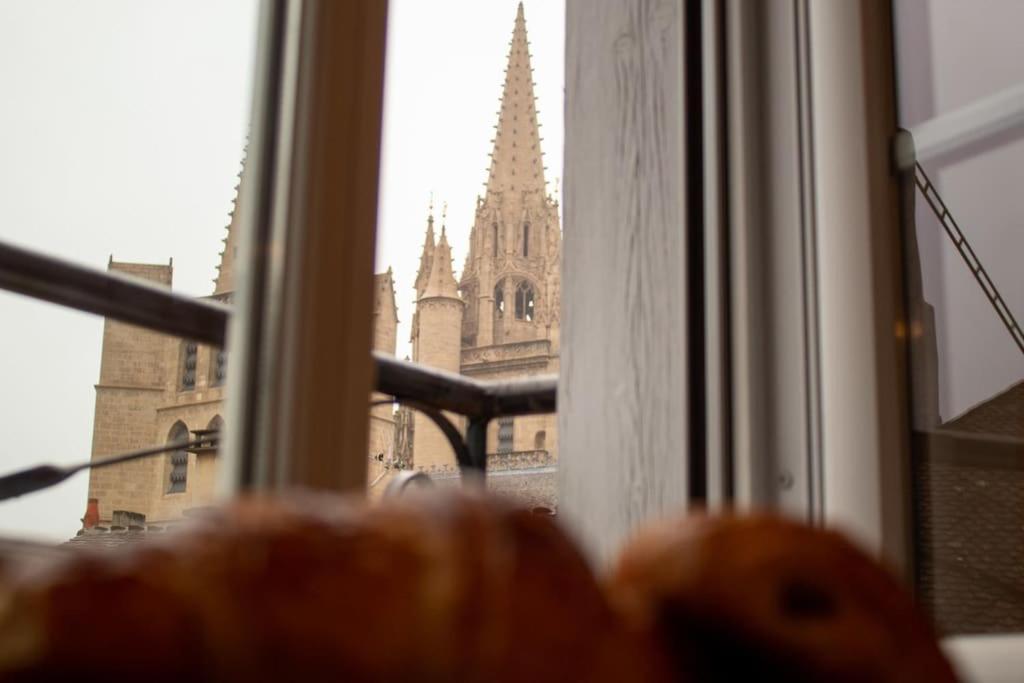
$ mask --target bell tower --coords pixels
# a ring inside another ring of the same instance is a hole
[[[428,219],[427,233],[421,264],[421,270],[416,282],[417,296],[413,335],[413,360],[425,365],[458,374],[460,370],[461,354],[460,332],[462,325],[464,304],[458,293],[458,286],[453,273],[451,252],[443,222],[438,243],[433,245],[433,216]],[[424,414],[417,412],[414,419],[413,458],[416,467],[427,468],[455,466],[454,455],[445,436]],[[449,419],[458,424],[458,416],[448,415]]]
[[[485,194],[478,198],[468,252],[458,288],[467,306],[462,328],[462,344],[467,347],[486,347],[516,341],[550,339],[557,346],[560,291],[559,270],[561,243],[557,202],[547,193],[533,79],[523,6],[519,4],[508,57]]]

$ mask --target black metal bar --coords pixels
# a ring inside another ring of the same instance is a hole
[[[457,464],[461,470],[472,469],[476,467],[470,456],[470,452],[457,427],[439,410],[429,405],[415,401],[404,401],[405,404],[421,412],[433,421],[446,437],[454,452]]]
[[[486,472],[486,462],[487,458],[486,449],[486,436],[489,419],[484,417],[470,419],[467,429],[466,436],[466,444],[468,451],[469,462],[471,467],[482,472]]]
[[[488,404],[488,393],[480,383],[463,376],[396,359],[375,351],[373,357],[377,373],[376,387],[378,391],[395,397],[399,402],[414,401],[428,404],[434,407],[472,417],[484,413]]]
[[[551,376],[506,382],[479,382],[460,376],[374,354],[374,361],[378,370],[378,390],[395,395],[396,401],[421,411],[437,424],[451,444],[458,464],[464,474],[477,473],[482,476],[486,469],[486,432],[489,421],[494,417],[506,415],[524,415],[556,412],[557,377]],[[219,434],[212,432],[191,441],[172,443],[142,449],[66,467],[43,465],[0,476],[0,500],[8,499],[55,485],[81,470],[108,466],[178,449],[206,446],[216,442]],[[443,409],[469,416],[469,423],[465,440],[454,425],[442,414]],[[373,404],[390,402],[377,400]]]
[[[54,303],[224,348],[231,307],[219,302],[177,295],[170,290],[117,273],[97,270],[0,242],[0,288]],[[557,376],[546,376],[513,381],[481,381],[374,353],[373,358],[377,373],[376,389],[420,410],[437,423],[451,443],[461,468],[483,472],[486,465],[486,427],[493,417],[556,412]],[[44,465],[0,478],[0,500],[50,486],[85,468],[103,466],[175,449],[175,445],[165,445],[68,468]],[[468,416],[470,427],[465,439],[440,411],[448,411]],[[206,444],[208,437],[187,445]]]
[[[220,347],[224,346],[231,307],[216,301],[187,297],[158,286],[115,272],[105,272],[0,242],[0,288],[76,309]],[[478,416],[520,415],[555,412],[557,379],[553,376],[498,382],[486,382],[404,361],[379,353],[373,353],[377,372],[377,390],[403,400],[413,400],[471,417]]]
[[[116,319],[125,322],[213,345],[223,347],[230,309],[220,302],[193,298],[177,294],[153,284],[115,272],[105,272],[0,242],[0,288],[60,305]]]
[[[447,439],[455,455],[457,465],[462,469],[474,466],[470,451],[460,432],[450,420],[439,410],[421,402],[409,400],[400,400],[385,399],[372,401],[370,405],[374,406],[398,403],[423,413],[437,425]]]
[[[486,394],[488,403],[486,413],[490,417],[553,413],[557,408],[557,385],[558,379],[556,375],[548,375],[519,380],[479,382],[478,384]]]
[[[557,389],[557,376],[546,376],[510,381],[479,381],[452,373],[397,359],[375,351],[374,360],[377,371],[376,390],[394,396],[400,402],[413,400],[473,418],[551,413],[556,411]]]
[[[85,469],[95,469],[181,449],[186,449],[202,445],[217,444],[218,434],[211,432],[198,439],[172,442],[158,446],[152,446],[104,458],[100,458],[70,466],[42,465],[0,476],[0,500],[5,500],[52,486]]]
[[[684,161],[685,165],[685,223],[687,274],[686,293],[688,404],[688,435],[687,462],[689,498],[692,502],[706,502],[708,465],[707,442],[706,378],[707,356],[707,317],[705,303],[705,219],[704,90],[703,75],[704,65],[703,2],[685,2],[683,20],[684,42],[684,101],[687,120]]]

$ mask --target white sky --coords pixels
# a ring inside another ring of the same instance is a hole
[[[195,295],[209,295],[237,179],[249,108],[256,5],[255,0],[99,0],[87,3],[70,0],[3,0],[0,9],[0,238],[103,269],[112,253],[116,260],[162,263],[173,257],[175,290]],[[400,311],[399,354],[406,353],[414,277],[422,242],[429,195],[433,191],[439,219],[441,202],[448,201],[448,227],[457,269],[461,269],[476,196],[482,189],[516,8],[516,0],[393,0],[391,6],[378,257],[378,268],[394,267]],[[0,378],[1,473],[42,462],[69,463],[89,459],[103,319],[0,292]],[[560,174],[564,6],[561,0],[529,0],[525,3],[549,181]],[[0,504],[0,534],[32,535],[60,541],[74,535],[84,510],[88,476],[83,473],[52,489]]]
[[[413,312],[414,282],[424,239],[429,201],[433,191],[437,221],[444,202],[448,202],[447,227],[457,277],[464,263],[478,193],[482,194],[486,175],[518,0],[448,0],[444,2],[394,0],[390,20],[377,258],[378,272],[393,267],[400,321],[397,356],[409,354],[409,325]],[[549,192],[554,192],[555,178],[561,175],[563,138],[564,2],[560,0],[534,0],[523,3],[530,45]]]

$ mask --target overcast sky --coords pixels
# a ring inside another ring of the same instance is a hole
[[[409,325],[412,316],[415,278],[423,242],[431,191],[434,197],[436,219],[447,201],[447,228],[457,276],[461,273],[478,194],[482,194],[487,172],[517,4],[517,0],[449,0],[445,2],[393,1],[389,33],[384,143],[377,257],[377,270],[394,269],[399,313],[398,356],[409,354]],[[555,179],[561,175],[563,138],[564,4],[561,0],[533,0],[524,3],[536,88],[537,104],[549,191],[554,193]]]
[[[256,1],[252,0],[96,0],[0,0],[0,238],[103,269],[111,255],[117,260],[164,263],[173,257],[175,290],[195,295],[209,295],[239,170],[250,103]],[[394,267],[400,311],[399,354],[407,353],[412,289],[431,191],[439,212],[445,200],[456,269],[461,269],[476,195],[482,190],[516,7],[516,0],[393,0],[391,4],[378,257],[378,270]],[[1,292],[0,425],[5,434],[0,473],[42,462],[74,462],[89,459],[96,383],[99,373],[102,319]],[[562,0],[527,0],[526,9],[549,180],[560,174],[564,11]],[[47,491],[0,504],[0,532],[62,540],[74,535],[84,510],[88,476],[83,474]]]

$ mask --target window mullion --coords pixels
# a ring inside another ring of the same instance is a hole
[[[373,383],[370,356],[373,290],[372,272],[383,86],[386,3],[370,0],[339,3],[316,0],[269,3],[263,18],[263,91],[256,96],[252,142],[260,190],[249,195],[250,243],[243,252],[251,276],[240,285],[238,317],[231,333],[243,340],[242,353],[231,354],[228,376],[230,395],[242,398],[232,403],[227,447],[236,485],[247,487],[307,486],[334,489],[364,489],[366,474],[366,407]]]

